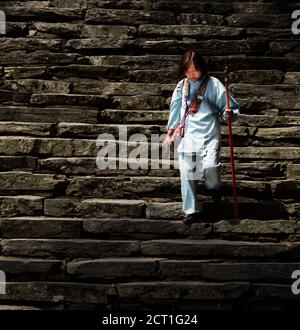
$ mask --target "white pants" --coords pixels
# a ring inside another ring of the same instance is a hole
[[[221,165],[219,159],[219,150],[207,149],[202,154],[178,152],[178,157],[181,182],[182,207],[184,212],[187,214],[203,211],[203,206],[199,202],[197,196],[197,180],[201,179],[204,176],[206,188],[211,189],[219,190],[221,186],[221,177],[220,179]]]

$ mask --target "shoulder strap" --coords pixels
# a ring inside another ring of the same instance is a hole
[[[183,92],[184,100],[186,96],[189,97],[189,79],[187,78],[184,79],[183,88]]]
[[[210,77],[208,74],[200,86],[198,90],[198,94],[203,97],[208,83]]]

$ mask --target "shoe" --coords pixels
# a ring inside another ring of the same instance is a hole
[[[193,223],[205,222],[203,217],[203,213],[201,212],[195,212],[197,213],[187,214],[186,214],[184,218],[183,223],[187,225],[191,225]]]
[[[219,190],[213,189],[209,191],[211,192],[210,193],[212,198],[214,202],[221,202],[222,198],[221,191]]]

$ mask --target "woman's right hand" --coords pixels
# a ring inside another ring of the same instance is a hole
[[[167,135],[166,139],[163,141],[164,144],[168,146],[171,145],[172,145],[173,141],[171,136]]]

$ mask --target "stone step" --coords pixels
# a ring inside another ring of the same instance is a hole
[[[176,301],[180,298],[186,301],[202,300],[221,299],[229,300],[238,298],[244,295],[250,288],[250,283],[228,283],[224,284],[216,283],[206,283],[202,281],[168,282],[150,281],[152,282],[145,282],[121,283],[113,286],[109,284],[89,284],[73,282],[28,282],[24,283],[20,282],[12,282],[7,284],[7,294],[1,299],[10,301],[39,302],[66,303],[80,303],[84,302],[87,306],[92,305],[103,306],[103,308],[107,308],[109,304],[109,296],[113,296],[119,301],[128,300],[132,303],[136,302],[145,303],[155,300],[157,305],[163,302],[170,301]],[[154,294],[149,294],[150,291]]]
[[[220,258],[256,260],[283,260],[286,262],[289,260],[299,260],[299,256],[300,242],[257,242],[235,241],[212,239],[167,239],[140,241],[134,240],[72,239],[1,239],[2,256],[34,257],[39,258],[44,257],[59,258],[91,258],[139,256],[152,257],[169,257],[181,259],[185,258],[196,259],[203,258],[218,259]]]
[[[51,22],[55,21],[57,22],[76,21],[84,18],[84,11],[79,8],[54,8],[56,7],[48,8],[40,7],[32,6],[34,7],[26,6],[10,6],[6,13],[6,19],[9,21],[29,21],[36,20],[40,21]]]
[[[231,242],[222,240],[173,240],[161,240],[145,241],[141,242],[140,248],[143,255],[150,256],[165,257],[170,256],[178,258],[184,258],[188,257],[194,259],[201,257],[218,258],[235,258],[239,259],[246,258],[266,258],[268,259],[273,258],[277,259],[283,258],[286,260],[290,259],[294,260],[299,259],[299,243],[294,242],[292,243],[283,242],[279,243],[267,243],[232,241]]]
[[[99,123],[104,124],[143,124],[143,125],[147,124],[164,125],[166,131],[166,124],[168,120],[170,111],[168,110],[157,111],[153,110],[147,110],[143,111],[137,110],[130,110],[106,109],[99,112]],[[299,116],[286,115],[286,116],[279,115],[265,114],[260,114],[256,115],[252,114],[240,114],[238,121],[232,123],[232,127],[240,126],[241,127],[273,127],[300,126],[300,121]]]
[[[84,239],[20,239],[1,239],[2,256],[37,257],[73,258],[86,257],[90,258],[99,257],[128,256],[137,254],[139,250],[139,241],[135,240],[106,240]]]
[[[116,239],[151,240],[155,239],[178,238],[201,239],[214,238],[218,239],[235,240],[271,242],[282,241],[298,241],[300,237],[299,223],[295,220],[255,220],[251,219],[239,220],[223,220],[214,222],[208,221],[205,223],[196,223],[191,226],[184,225],[181,220],[169,219],[160,219],[128,218],[124,217],[118,218],[92,218],[32,216],[22,216],[20,217],[0,218],[0,226],[2,238],[9,239],[19,238],[54,239],[71,238],[75,239],[79,238]]]
[[[240,70],[266,70],[266,63],[268,63],[267,70],[278,70],[278,68],[285,72],[299,72],[298,59],[289,58],[283,58],[279,56],[257,56],[235,55],[228,56],[211,56],[206,59],[208,63],[211,71],[224,71],[225,64],[227,64],[231,71]],[[130,55],[114,55],[109,56],[105,55],[93,55],[89,56],[90,63],[94,65],[92,72],[101,69],[94,66],[102,66],[108,69],[116,68],[127,69],[129,65],[132,70],[152,70],[164,68],[176,70],[176,65],[180,59],[180,55],[168,54],[163,55],[159,54],[155,55],[151,54],[134,56]],[[56,68],[62,74],[70,76],[69,69],[60,66]],[[74,68],[77,68],[77,71],[81,69],[91,69],[91,66],[76,66],[75,64]],[[212,24],[215,24],[215,17]],[[205,18],[209,21],[209,16]]]
[[[123,196],[134,198],[152,197],[163,198],[171,198],[180,196],[180,184],[181,182],[179,177],[153,177],[149,176],[115,177],[93,177],[85,176],[83,177],[77,177],[70,179],[69,183],[66,190],[66,195],[71,196],[96,196],[105,198],[120,198]],[[262,181],[238,181],[236,184],[236,191],[239,196],[247,197],[259,200],[269,200],[272,198],[293,198],[297,199],[297,195],[299,195],[300,184],[300,180],[276,180],[269,183]],[[223,196],[232,196],[232,181],[223,180],[221,189]],[[198,187],[198,193],[201,195],[210,195],[200,177],[199,176]],[[290,193],[284,197],[284,195],[290,188]],[[1,172],[0,174],[0,182],[1,180]]]
[[[23,171],[34,172],[37,168],[38,157],[26,156],[0,156],[0,171],[10,171],[14,170],[19,171]]]
[[[18,127],[18,122],[26,122],[26,125],[30,125],[34,127],[34,123],[47,123],[70,122],[75,122],[75,118],[77,122],[96,124],[98,120],[99,111],[96,109],[90,109],[88,108],[84,109],[81,107],[53,107],[51,108],[47,107],[41,108],[37,107],[17,106],[0,106],[0,120],[4,122],[12,121],[14,126]],[[23,134],[23,130],[18,132]]]
[[[181,57],[177,55],[137,55],[133,56],[127,55],[93,55],[84,57],[70,52],[63,57],[56,53],[47,52],[49,57],[45,58],[46,53],[42,51],[38,51],[32,52],[30,58],[25,58],[23,51],[15,51],[13,55],[9,57],[6,53],[1,54],[1,64],[7,66],[3,69],[5,78],[11,79],[38,78],[52,77],[54,79],[63,79],[77,84],[77,90],[83,90],[87,83],[96,92],[96,88],[105,83],[109,85],[113,84],[114,78],[118,74],[118,83],[139,82],[157,83],[157,81],[170,84],[166,92],[169,91],[175,87],[178,80],[174,79],[176,76],[176,66]],[[299,84],[297,59],[289,58],[260,56],[231,55],[229,56],[210,56],[207,60],[209,64],[211,74],[219,77],[224,83],[224,65],[227,63],[230,69],[231,77],[230,81],[258,84],[263,84],[267,82],[270,84],[283,82],[283,75],[286,77],[283,83],[294,84]],[[263,29],[264,34],[268,32],[271,36],[275,31]],[[113,79],[112,82],[106,83],[107,79]],[[264,64],[268,61],[268,71]],[[149,80],[151,76],[156,78],[152,80]],[[85,93],[90,90],[90,88],[86,88]],[[65,64],[71,64],[67,68]],[[166,97],[171,96],[167,93]],[[130,71],[127,69],[130,65]]]
[[[70,85],[72,91],[81,94],[101,94],[104,87],[112,93],[115,86],[123,86],[116,90],[120,93],[125,93],[130,85],[130,91],[135,85],[137,89],[142,85],[145,89],[140,93],[151,93],[148,83],[152,84],[157,92],[169,97],[171,92],[176,87],[177,81],[173,79],[176,75],[175,60],[172,68],[171,62],[168,69],[159,69],[151,67],[141,68],[140,67],[134,68],[130,71],[130,81],[123,81],[122,76],[119,82],[107,82],[105,78],[99,80],[99,75],[104,73],[108,74],[112,71],[118,69],[111,64],[106,66],[103,57],[99,56],[90,56],[91,65],[71,65],[67,68],[60,66],[53,66],[49,67],[42,65],[29,66],[25,64],[22,66],[10,66],[3,68],[1,75],[7,79],[1,83],[15,89],[15,85],[10,81],[18,82],[19,88],[24,88],[24,81],[27,90],[29,88],[34,91],[35,89],[40,90],[43,88],[49,89],[53,83],[55,87],[55,80],[49,80],[49,78],[55,79],[60,78],[58,82]],[[276,69],[262,69],[234,70],[230,67],[230,83],[242,83],[258,85],[287,84],[299,85],[299,72],[286,72]],[[37,29],[51,29],[51,33],[55,33],[57,26],[55,23],[38,23]],[[78,25],[65,24],[61,23],[59,26],[59,31],[64,30],[66,34],[70,34],[70,25],[76,29],[73,33],[78,32]],[[224,70],[217,71],[211,70],[209,74],[224,82],[225,78]],[[97,28],[102,28],[104,33],[111,30],[114,26],[104,26],[102,25]],[[144,63],[140,63],[135,59],[141,56],[134,56],[131,60],[135,62],[135,66]],[[270,30],[263,29],[264,33],[269,32],[273,36],[275,30]],[[22,25],[27,23],[19,23],[19,29],[26,29]],[[150,61],[151,55],[144,57],[145,61]],[[284,36],[286,39],[290,33],[289,29]],[[255,34],[255,29],[251,29],[251,34]],[[10,32],[8,23],[7,34],[14,32]],[[13,23],[12,28],[18,23]],[[89,29],[94,26],[88,26]],[[278,30],[283,34],[282,30]],[[165,61],[165,65],[169,64]]]
[[[13,305],[0,305],[0,310],[41,310],[41,308],[38,308],[33,306],[29,306]]]
[[[14,303],[20,301],[24,303],[29,302],[33,305],[41,302],[52,309],[56,306],[61,310],[61,307],[70,308],[78,306],[82,309],[91,309],[100,308],[106,310],[110,310],[117,303],[120,310],[137,309],[141,306],[152,309],[157,309],[170,310],[170,303],[176,304],[176,308],[184,309],[188,308],[200,310],[226,310],[243,306],[266,309],[266,305],[261,307],[259,303],[279,308],[284,306],[288,301],[293,307],[297,306],[298,296],[291,294],[290,284],[253,283],[242,281],[227,282],[223,283],[194,280],[186,281],[140,281],[112,284],[99,284],[71,282],[45,282],[41,281],[37,282],[15,282],[7,283],[7,293],[1,297],[3,299],[2,303]],[[111,297],[114,297],[114,304],[111,303]]]
[[[101,139],[81,139],[59,138],[26,137],[22,136],[0,136],[1,155],[15,156],[16,155],[26,155],[39,156],[39,158],[48,157],[96,157],[101,149],[112,137]],[[270,147],[257,146],[253,147],[244,147],[234,146],[234,155],[236,161],[245,161],[247,162],[255,160],[282,160],[289,161],[293,160],[295,162],[300,159],[300,148],[295,146],[277,147],[270,146]],[[131,158],[131,152],[137,148],[136,142],[133,142],[113,140],[113,143],[109,144],[104,156],[109,155],[109,157],[116,157],[121,147],[125,150],[125,154]],[[153,149],[153,159],[159,159],[158,155],[164,155],[164,159],[174,159],[174,145],[169,148],[155,142],[150,145]],[[139,142],[139,148],[142,158],[151,157],[151,149],[148,142]],[[223,145],[219,156],[227,160],[230,156],[229,147]],[[165,157],[170,150],[170,157]],[[175,151],[176,159],[178,155],[176,149]],[[97,156],[101,159],[101,153]]]
[[[106,160],[117,166],[109,166],[105,169],[98,168],[95,164],[95,158],[91,157],[71,157],[67,158],[63,157],[38,159],[38,167],[40,173],[53,173],[69,175],[99,175],[104,176],[106,175],[115,177],[119,175],[132,176],[169,177],[179,177],[180,174],[179,169],[178,160],[172,160],[168,161],[158,160],[155,161],[147,159],[118,158],[108,157]],[[299,173],[300,165],[287,162],[279,163],[275,161],[267,161],[258,161],[253,163],[241,162],[235,162],[235,171],[236,177],[240,180],[259,180],[282,179],[299,179]],[[231,172],[230,163],[222,157],[220,161],[222,178],[231,180]],[[14,163],[10,167],[11,162],[15,161],[11,155],[11,161],[6,161],[8,169],[14,170]],[[8,156],[0,156],[0,159],[4,158],[8,158]]]
[[[134,134],[141,134],[151,142],[157,141],[164,134],[166,134],[166,126],[133,124],[129,125],[119,124],[121,125],[111,124],[95,124],[67,123],[59,123],[57,127],[57,136],[61,137],[80,138],[94,138],[103,139],[103,135],[107,136],[107,139],[118,139],[119,141],[131,139],[134,139]],[[300,126],[290,127],[261,128],[247,127],[234,125],[232,128],[232,132],[235,146],[267,145],[274,146],[293,145],[297,146],[299,142],[300,130]],[[228,136],[229,134],[227,125],[222,125],[221,127],[222,145],[228,145]],[[138,137],[140,142],[141,137]],[[1,132],[1,125],[0,127],[0,134]]]
[[[36,279],[46,275],[50,278],[54,280],[63,279],[64,273],[64,265],[62,260],[57,260],[53,259],[51,260],[47,259],[29,258],[14,257],[10,257],[0,256],[0,263],[1,269],[5,274],[7,283],[17,279],[21,281],[25,281],[31,278],[35,278]]]
[[[90,198],[62,197],[56,198],[45,198],[44,203],[44,214],[48,216],[57,217],[65,216],[68,217],[79,217],[88,218],[92,217],[103,218],[109,217],[118,218],[122,217],[133,218],[166,219],[178,220],[183,218],[182,202],[180,197],[178,197],[178,202],[174,202],[174,199],[153,198],[135,199],[112,199]],[[295,217],[299,211],[299,203],[288,200],[285,202],[276,200],[264,201],[257,201],[253,199],[242,197],[238,197],[239,219],[260,219],[264,220],[281,219],[286,219]],[[204,213],[208,220],[213,221],[218,221],[221,219],[232,219],[233,215],[233,203],[232,198],[227,198],[229,201],[217,203],[200,199],[198,201],[202,204]]]
[[[80,238],[82,230],[81,228],[83,224],[81,219],[77,219],[69,218],[49,218],[44,216],[38,217],[26,217],[13,218],[15,217],[5,218],[0,218],[1,238],[49,238]]]
[[[50,52],[46,50],[37,50],[30,53],[31,56],[27,56],[28,52],[23,50],[17,50],[13,52],[0,52],[0,61],[1,65],[10,66],[35,65],[44,65],[46,64],[50,66],[53,65],[61,65],[63,66],[75,64],[75,63],[80,64],[88,64],[89,60],[84,58],[79,54],[75,52],[62,53],[60,52]],[[24,102],[28,102],[27,98]]]
[[[64,189],[66,183],[65,181],[65,177],[63,176],[60,177],[55,174],[42,174],[26,172],[12,171],[7,172],[0,172],[0,180],[1,184],[0,193],[7,191],[13,192],[16,194],[21,193],[25,194],[34,191],[46,192],[50,192],[52,196],[54,192],[58,193]]]
[[[96,128],[106,125],[106,127],[110,126],[121,127],[125,124],[132,128],[140,125],[146,128],[151,125],[160,128],[160,132],[166,133],[166,126],[169,116],[169,110],[163,110],[159,111],[155,110],[129,110],[107,109],[99,111],[95,109],[86,108],[82,112],[82,108],[70,107],[48,107],[44,108],[20,106],[0,106],[0,119],[4,125],[8,124],[13,126],[24,125],[24,127],[38,123],[51,123],[53,127],[57,123],[61,123],[62,126],[66,123],[74,123],[76,118],[76,124],[84,123],[91,124],[96,124],[99,122],[98,126],[93,126],[96,133]],[[232,123],[233,130],[239,127],[276,127],[271,129],[280,129],[281,127],[296,126],[300,126],[300,121],[299,116],[287,115],[274,115],[270,114],[260,114],[256,115],[241,114],[238,121]],[[227,128],[221,124],[222,133],[227,134]],[[24,128],[18,133],[23,133]],[[95,136],[95,133],[91,132],[91,135]],[[23,122],[21,125],[17,122]]]
[[[0,196],[0,215],[5,217],[6,216],[39,215],[43,215],[43,197],[39,196],[31,196],[33,195],[28,195],[5,196]]]
[[[144,281],[147,277],[153,280],[166,280],[170,281],[179,280],[200,280],[205,281],[228,282],[235,281],[240,282],[245,281],[268,283],[276,282],[289,284],[291,280],[291,275],[295,269],[299,269],[300,262],[266,262],[262,261],[256,262],[246,262],[232,261],[224,259],[178,260],[163,258],[140,258],[130,257],[128,258],[102,258],[90,260],[76,261],[71,261],[66,264],[66,270],[73,280],[93,279],[98,282],[106,280],[114,281],[119,280],[129,280],[133,281],[139,279]]]

